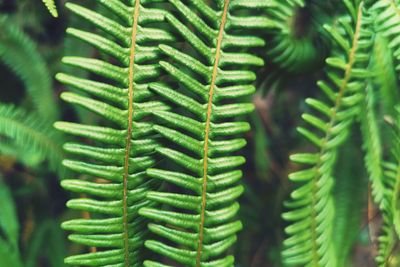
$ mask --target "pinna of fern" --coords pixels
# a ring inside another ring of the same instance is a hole
[[[150,205],[150,201],[144,198],[147,191],[157,186],[157,182],[146,178],[145,170],[156,162],[152,152],[158,146],[153,134],[153,130],[150,123],[146,121],[150,111],[164,111],[169,108],[163,103],[154,99],[153,94],[148,88],[149,82],[157,80],[162,70],[157,62],[162,58],[157,44],[174,41],[174,37],[166,31],[162,25],[165,11],[154,8],[152,4],[160,0],[132,0],[128,1],[116,0],[97,0],[113,15],[113,19],[77,4],[67,3],[67,8],[97,28],[100,33],[93,33],[73,28],[66,29],[69,34],[89,44],[114,59],[113,64],[103,60],[78,57],[64,57],[62,61],[66,64],[89,71],[102,79],[85,79],[61,73],[56,76],[59,81],[82,92],[82,94],[66,92],[61,95],[62,99],[72,104],[81,106],[95,113],[108,123],[104,126],[87,125],[69,122],[56,122],[55,128],[81,138],[81,142],[66,143],[64,149],[74,157],[64,161],[64,165],[76,173],[87,175],[89,180],[69,179],[62,181],[62,187],[88,197],[69,200],[67,204],[69,208],[90,212],[91,218],[86,219],[74,219],[63,223],[62,228],[74,232],[68,238],[74,242],[92,247],[98,248],[97,252],[70,256],[65,261],[68,265],[89,266],[142,266],[142,250],[146,232],[146,220],[138,216],[138,208]],[[83,140],[89,140],[89,145]]]
[[[54,0],[42,0],[42,1],[45,5],[50,13],[53,17],[58,17],[58,13],[55,2]]]
[[[152,128],[165,138],[164,146],[154,149],[165,159],[176,164],[169,168],[149,168],[146,173],[154,179],[161,180],[180,189],[172,192],[154,191],[147,193],[147,199],[164,205],[164,209],[145,207],[138,212],[153,221],[148,228],[155,234],[155,238],[146,241],[146,247],[182,266],[234,266],[234,257],[226,253],[236,240],[236,234],[243,226],[236,218],[239,206],[236,200],[243,193],[243,187],[238,183],[243,173],[237,168],[246,161],[242,156],[234,155],[247,142],[237,135],[249,130],[249,124],[237,118],[253,110],[253,105],[240,99],[247,97],[256,90],[251,83],[255,80],[255,73],[247,68],[264,65],[262,59],[247,52],[247,48],[264,46],[264,39],[242,32],[251,29],[266,29],[273,26],[273,22],[261,15],[263,10],[269,6],[269,1],[220,0],[210,5],[205,1],[191,1],[189,5],[177,0],[169,0],[174,8],[165,18],[180,36],[190,45],[190,49],[182,51],[167,45],[161,45],[160,49],[169,60],[160,62],[161,67],[169,74],[170,81],[150,84],[150,89],[171,105],[179,107],[170,111],[152,111],[159,123]],[[151,259],[144,262],[144,266],[169,266]],[[253,16],[245,16],[247,10],[253,10]],[[177,17],[184,17],[183,21]]]
[[[291,200],[284,204],[290,210],[283,214],[283,218],[291,224],[284,229],[288,237],[284,242],[283,261],[288,266],[336,266],[336,250],[341,249],[333,246],[332,237],[334,228],[333,219],[335,208],[332,196],[332,189],[334,185],[333,171],[335,166],[338,149],[348,136],[349,128],[360,110],[359,106],[365,86],[365,78],[371,76],[367,68],[369,61],[368,50],[371,46],[373,34],[369,29],[371,22],[362,2],[346,0],[342,2],[347,6],[348,15],[338,19],[336,27],[324,26],[334,42],[332,54],[326,61],[326,80],[317,82],[325,97],[325,101],[310,98],[305,101],[314,113],[307,113],[302,116],[309,126],[297,128],[299,132],[316,147],[316,152],[296,154],[290,157],[293,162],[304,165],[306,169],[291,173],[289,179],[300,185],[291,192]]]

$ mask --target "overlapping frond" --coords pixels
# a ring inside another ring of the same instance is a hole
[[[53,170],[59,169],[60,167],[63,156],[62,148],[60,142],[62,140],[58,132],[55,131],[50,124],[35,113],[29,113],[22,109],[10,104],[0,104],[0,136],[9,138],[9,141],[16,145],[18,148],[19,155],[14,155],[19,157],[23,161],[28,161],[28,157],[35,157],[35,161],[39,162],[44,160],[48,160]]]
[[[22,80],[28,93],[32,100],[35,108],[40,116],[44,119],[48,119],[51,123],[58,119],[58,109],[55,103],[49,71],[42,57],[38,52],[35,43],[24,33],[6,16],[0,16],[0,57],[1,61],[11,68]]]
[[[58,13],[55,2],[54,0],[42,0],[45,5],[53,17],[58,17]]]
[[[81,244],[99,249],[95,252],[72,256],[66,259],[66,264],[82,266],[142,266],[142,249],[146,231],[146,221],[138,217],[139,207],[150,205],[150,201],[145,199],[146,192],[158,183],[146,178],[145,170],[156,162],[152,153],[157,144],[152,135],[153,131],[151,124],[145,120],[151,112],[164,111],[169,107],[153,98],[153,94],[148,88],[149,82],[157,80],[162,71],[158,63],[161,55],[159,51],[158,44],[175,40],[165,29],[162,23],[164,19],[164,10],[153,8],[153,4],[160,0],[97,0],[112,14],[113,20],[105,15],[76,4],[68,3],[67,8],[97,28],[100,33],[93,33],[73,28],[66,29],[69,34],[91,45],[111,58],[110,63],[104,60],[78,57],[63,57],[63,63],[86,70],[98,78],[89,79],[76,77],[66,74],[57,74],[57,80],[78,90],[83,94],[67,92],[60,96],[67,102],[84,107],[101,117],[105,126],[86,125],[68,122],[59,122],[55,124],[56,128],[81,138],[81,142],[65,144],[65,150],[76,157],[64,161],[64,165],[77,173],[84,174],[90,177],[86,180],[74,179],[63,180],[62,186],[69,190],[89,197],[70,200],[66,205],[70,208],[89,212],[92,217],[88,219],[75,219],[64,223],[63,228],[74,232],[68,239]]]
[[[336,266],[336,253],[332,242],[333,226],[333,220],[335,209],[332,194],[332,189],[334,185],[333,172],[339,147],[346,140],[350,126],[360,111],[359,106],[365,84],[365,78],[371,76],[367,69],[369,61],[368,50],[372,44],[372,32],[369,31],[368,26],[371,22],[363,7],[363,3],[358,4],[357,1],[344,1],[350,15],[338,20],[336,27],[324,26],[334,42],[334,46],[331,57],[326,60],[327,66],[326,72],[327,80],[317,82],[325,96],[326,100],[309,99],[305,100],[314,114],[307,113],[302,116],[309,126],[297,128],[299,132],[316,147],[316,152],[296,154],[290,157],[293,162],[308,166],[303,170],[294,172],[288,177],[292,181],[300,184],[291,194],[291,200],[285,203],[290,210],[282,215],[290,224],[285,230],[289,237],[284,242],[283,258],[286,265],[291,266]]]
[[[236,136],[249,129],[249,124],[237,118],[252,111],[253,105],[240,99],[253,93],[255,89],[252,83],[256,77],[249,67],[263,65],[263,59],[246,52],[247,48],[264,46],[264,40],[248,33],[242,34],[243,30],[268,28],[272,26],[271,21],[258,15],[269,6],[269,1],[219,0],[210,5],[207,0],[192,1],[188,4],[178,0],[169,0],[174,7],[171,14],[166,15],[166,19],[191,47],[182,51],[168,45],[161,45],[160,50],[170,59],[159,63],[172,79],[168,82],[150,84],[151,90],[159,95],[176,108],[170,111],[156,111],[152,112],[161,122],[153,128],[167,141],[164,147],[156,148],[157,153],[180,168],[160,169],[151,168],[146,171],[152,178],[163,181],[180,189],[172,192],[153,191],[147,194],[147,199],[165,205],[165,209],[158,209],[147,207],[141,209],[140,214],[154,221],[148,227],[157,236],[156,240],[149,240],[144,244],[151,250],[185,266],[234,266],[234,257],[225,253],[236,240],[236,234],[242,227],[242,223],[235,218],[240,205],[236,201],[243,191],[243,187],[238,183],[243,173],[238,169],[246,160],[235,153],[247,143],[244,139]],[[144,266],[169,266],[149,259]],[[253,16],[246,16],[246,10],[253,10]]]

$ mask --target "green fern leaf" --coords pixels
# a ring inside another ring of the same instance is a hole
[[[382,212],[383,222],[381,233],[378,239],[379,241],[379,246],[378,255],[375,259],[380,267],[395,266],[393,263],[394,249],[400,240],[400,224],[399,222],[400,218],[399,214],[400,206],[398,202],[400,191],[400,160],[396,163],[386,162],[383,165],[385,171],[386,191]]]
[[[391,144],[392,145],[391,149],[393,156],[393,160],[390,162],[384,162],[382,165],[384,172],[384,180],[383,180],[385,188],[384,197],[381,206],[382,215],[383,219],[382,232],[379,237],[379,250],[376,259],[377,262],[380,267],[392,266],[396,265],[394,254],[395,249],[400,240],[400,205],[399,201],[400,191],[400,107],[396,106],[396,115],[395,119],[392,119],[390,123],[392,127]]]
[[[302,73],[318,65],[325,57],[328,51],[328,47],[324,32],[319,31],[320,27],[324,22],[322,10],[315,3],[307,2],[307,6],[304,0],[290,0],[286,1],[274,1],[270,8],[266,10],[269,17],[276,23],[276,27],[271,34],[272,39],[267,41],[267,55],[269,60],[280,68],[290,73]],[[310,11],[312,15],[306,29],[298,30],[297,20],[302,20],[296,17],[301,14],[303,7]],[[326,3],[318,5],[326,5]]]
[[[56,7],[55,2],[54,0],[42,0],[53,17],[58,17],[58,12]]]
[[[301,185],[291,193],[291,200],[284,204],[291,210],[283,214],[283,218],[291,224],[284,230],[289,236],[284,242],[285,249],[283,253],[284,263],[289,266],[336,266],[337,259],[332,240],[335,208],[332,196],[332,189],[334,185],[333,173],[337,155],[338,149],[348,136],[349,127],[359,112],[359,105],[365,83],[365,78],[371,76],[367,70],[368,60],[368,49],[372,44],[372,33],[367,30],[370,20],[363,10],[363,3],[359,4],[349,1],[344,1],[350,15],[339,20],[336,28],[325,26],[335,44],[332,57],[326,60],[328,67],[327,72],[328,80],[317,82],[328,102],[312,99],[306,99],[308,105],[316,114],[303,114],[303,118],[312,128],[298,127],[299,133],[316,146],[317,151],[313,153],[304,153],[291,156],[293,162],[306,165],[308,168],[289,174],[289,179]]]
[[[368,180],[362,167],[363,166],[362,151],[359,150],[360,144],[354,140],[359,136],[352,136],[352,138],[348,138],[347,142],[342,145],[338,154],[338,158],[337,167],[334,174],[335,180],[334,192],[335,214],[333,230],[333,242],[335,247],[337,262],[337,266],[350,266],[351,259],[350,255],[359,236],[360,228],[363,219],[360,210],[363,210],[366,204],[368,189],[367,184]],[[358,133],[356,130],[352,133]],[[353,129],[358,126],[357,124]]]
[[[61,162],[63,155],[62,149],[60,144],[61,138],[58,132],[55,131],[47,121],[40,118],[37,113],[28,113],[22,109],[8,104],[0,104],[0,135],[7,137],[16,145],[23,149],[17,150],[23,155],[17,155],[23,162],[28,157],[34,154],[37,161],[48,160],[52,169],[55,170],[60,170]]]
[[[397,76],[394,64],[393,51],[389,46],[389,41],[383,34],[378,32],[375,36],[374,48],[373,49],[372,65],[373,71],[376,75],[375,78],[372,82],[375,89],[379,89],[379,98],[381,103],[379,109],[381,114],[391,115],[395,115],[395,110],[394,108],[398,102],[400,98],[399,92],[394,88],[397,88]]]
[[[393,50],[393,55],[399,62],[400,58],[400,41],[398,37],[400,24],[400,9],[399,4],[397,0],[378,0],[371,8],[371,12],[375,13],[375,28],[388,38],[389,42],[389,47]],[[399,71],[398,67],[396,71]]]
[[[372,86],[368,85],[365,90],[364,97],[361,107],[360,117],[361,125],[361,130],[363,138],[363,147],[365,151],[365,157],[364,162],[372,184],[372,194],[376,203],[381,204],[383,200],[385,191],[383,182],[384,180],[382,167],[383,155],[381,137],[377,117],[375,113],[376,106],[375,93]]]
[[[38,52],[35,44],[29,37],[16,27],[12,20],[5,16],[0,16],[0,60],[12,69],[22,80],[29,95],[33,102],[35,108],[41,118],[54,122],[58,119],[58,108],[55,102],[49,71],[42,57]]]
[[[253,111],[253,105],[239,100],[255,92],[255,88],[251,84],[255,79],[255,73],[246,69],[250,66],[262,66],[264,60],[245,51],[244,48],[264,46],[263,39],[250,35],[247,31],[244,35],[242,30],[272,28],[274,23],[261,15],[261,11],[270,5],[269,1],[220,0],[209,6],[206,1],[192,1],[188,4],[178,0],[170,0],[177,15],[167,14],[166,19],[191,47],[182,51],[167,45],[161,45],[160,49],[171,61],[161,61],[160,64],[173,80],[165,83],[152,83],[150,89],[178,108],[168,111],[154,111],[153,113],[161,122],[153,128],[166,140],[164,147],[155,148],[157,152],[171,164],[168,168],[149,168],[147,172],[149,176],[180,188],[180,190],[172,192],[152,191],[147,194],[148,199],[165,205],[165,209],[145,207],[140,210],[140,214],[154,221],[148,227],[158,238],[146,241],[145,245],[151,250],[185,266],[234,266],[234,257],[225,253],[236,242],[236,234],[242,227],[242,223],[235,218],[239,208],[236,199],[243,193],[243,186],[237,183],[243,174],[237,168],[245,162],[244,157],[233,154],[246,144],[245,140],[235,136],[248,130],[249,124],[235,118]],[[169,266],[153,260],[146,260],[144,266]],[[247,10],[251,10],[260,15],[244,16]]]
[[[146,121],[150,112],[163,111],[169,109],[165,104],[154,99],[153,93],[148,90],[148,83],[157,79],[162,70],[157,63],[161,57],[157,44],[174,41],[174,37],[165,30],[162,24],[165,11],[153,8],[152,1],[131,0],[128,4],[121,0],[97,0],[114,15],[115,19],[109,18],[102,14],[77,4],[67,3],[67,8],[103,32],[98,34],[68,27],[67,33],[89,44],[112,58],[114,63],[110,63],[103,60],[78,57],[65,57],[62,61],[68,65],[86,70],[100,78],[91,80],[66,74],[57,74],[57,80],[82,92],[82,94],[67,92],[60,95],[65,101],[83,107],[96,114],[107,124],[103,126],[87,125],[68,122],[57,122],[55,127],[67,133],[83,138],[83,142],[65,144],[65,150],[77,158],[65,160],[64,165],[73,171],[90,176],[89,180],[69,179],[62,182],[63,187],[74,192],[87,195],[89,197],[71,200],[66,204],[70,208],[89,212],[94,216],[89,219],[76,219],[63,223],[63,228],[74,232],[69,239],[80,244],[100,248],[97,252],[71,256],[65,259],[66,264],[82,266],[142,266],[142,249],[146,232],[146,220],[138,216],[138,208],[152,204],[144,197],[148,190],[157,186],[157,182],[146,179],[145,169],[156,163],[152,153],[157,144],[153,137],[151,124]],[[91,144],[85,144],[87,139]]]

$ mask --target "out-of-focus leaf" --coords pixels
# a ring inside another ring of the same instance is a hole
[[[10,192],[8,188],[4,183],[0,183],[0,231],[4,233],[4,237],[6,242],[10,243],[14,248],[18,247],[19,226],[14,203]]]
[[[9,267],[21,267],[23,266],[20,259],[18,251],[16,248],[14,248],[4,240],[0,239],[0,266]]]
[[[39,223],[37,228],[34,233],[29,246],[27,256],[25,262],[25,267],[33,267],[37,266],[38,258],[41,257],[45,257],[50,265],[50,266],[55,267],[59,267],[64,266],[64,258],[66,253],[65,242],[62,230],[61,230],[59,222],[51,220],[47,220]]]

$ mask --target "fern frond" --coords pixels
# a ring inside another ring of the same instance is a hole
[[[71,256],[65,259],[66,264],[82,266],[142,266],[142,251],[144,239],[147,232],[146,221],[138,216],[138,208],[150,205],[150,201],[145,199],[146,192],[158,184],[146,178],[145,170],[156,162],[152,153],[157,144],[152,135],[153,129],[146,119],[151,112],[164,111],[169,108],[163,103],[155,100],[148,88],[148,83],[157,80],[162,71],[157,63],[160,59],[158,44],[174,41],[174,37],[165,30],[162,22],[164,18],[164,10],[154,8],[152,4],[161,1],[155,0],[142,1],[136,0],[127,1],[117,0],[97,0],[113,15],[113,19],[77,4],[67,3],[65,7],[100,30],[98,34],[68,27],[67,33],[91,45],[112,58],[112,64],[103,60],[78,57],[64,57],[62,61],[66,64],[89,71],[98,79],[81,78],[66,74],[57,74],[57,80],[78,90],[83,94],[67,92],[60,95],[65,101],[85,108],[101,117],[106,125],[102,126],[87,125],[68,122],[57,122],[55,128],[84,139],[80,142],[65,144],[65,150],[77,157],[64,161],[64,165],[75,172],[88,175],[90,180],[69,179],[62,181],[62,187],[89,197],[70,200],[67,204],[69,208],[86,211],[92,214],[91,219],[76,219],[63,223],[63,228],[75,232],[68,237],[76,243],[99,248],[97,252]],[[89,144],[83,141],[88,139]]]
[[[378,32],[375,36],[372,61],[372,66],[375,77],[372,82],[375,88],[379,88],[379,98],[381,105],[379,108],[381,114],[391,115],[395,115],[395,107],[399,100],[400,95],[397,89],[397,75],[395,69],[394,63],[393,52],[389,45],[389,40],[382,33]]]
[[[306,113],[302,117],[309,124],[309,128],[302,127],[298,128],[299,133],[316,146],[316,152],[296,154],[290,157],[292,161],[307,166],[305,170],[297,171],[289,175],[290,180],[301,185],[291,193],[291,200],[284,204],[291,210],[283,214],[283,218],[291,224],[284,230],[289,236],[284,242],[285,249],[283,253],[284,263],[290,266],[336,266],[336,254],[332,240],[335,208],[332,196],[332,189],[334,185],[333,175],[338,149],[348,136],[349,127],[359,112],[359,105],[365,84],[365,78],[371,75],[366,68],[369,62],[368,49],[372,44],[372,33],[368,30],[368,26],[371,22],[363,8],[363,3],[357,4],[350,1],[344,1],[349,11],[349,16],[339,19],[337,27],[333,28],[327,25],[325,27],[329,33],[334,43],[333,55],[326,60],[328,66],[326,72],[328,80],[317,82],[326,97],[327,101],[312,99],[307,99],[306,102],[311,109],[315,111],[315,115]]]
[[[58,17],[58,12],[56,7],[55,2],[54,0],[42,0],[45,5],[49,11],[52,16],[54,17]]]
[[[399,4],[397,0],[378,0],[371,8],[371,12],[375,14],[375,28],[385,36],[389,41],[389,47],[393,50],[393,55],[397,60],[396,64],[399,65],[400,55],[400,40],[398,36],[400,32],[399,28],[400,26],[400,8]],[[396,67],[397,71],[400,69]]]
[[[16,145],[20,148],[21,155],[17,155],[22,161],[33,154],[38,161],[48,160],[52,169],[55,170],[60,169],[63,153],[60,141],[62,140],[58,133],[53,129],[51,124],[44,120],[36,113],[28,113],[22,109],[9,104],[0,104],[0,135],[8,137]]]
[[[328,45],[324,38],[324,33],[318,32],[318,26],[322,24],[321,21],[316,21],[313,15],[309,24],[314,24],[315,28],[308,25],[303,27],[309,27],[306,29],[298,30],[297,20],[302,20],[297,18],[306,5],[304,0],[289,0],[287,1],[274,1],[272,6],[266,10],[268,15],[275,22],[276,27],[271,34],[272,39],[267,41],[267,55],[269,60],[280,68],[290,73],[299,73],[304,72],[315,66],[324,59],[328,51]],[[315,7],[312,3],[307,3],[308,10],[315,11]]]
[[[243,186],[238,183],[243,173],[237,168],[245,162],[244,157],[233,154],[246,145],[245,139],[236,137],[249,129],[249,124],[235,118],[253,111],[253,105],[240,99],[253,93],[256,89],[251,84],[255,79],[255,73],[247,69],[252,66],[263,66],[263,59],[249,53],[245,49],[264,45],[264,40],[242,30],[270,28],[274,23],[260,15],[261,11],[269,6],[269,1],[220,0],[211,5],[204,1],[192,1],[188,4],[178,0],[170,0],[177,15],[167,14],[166,19],[191,47],[184,51],[162,44],[159,49],[171,60],[159,62],[161,66],[173,80],[163,83],[152,83],[150,89],[178,108],[168,111],[154,111],[153,113],[161,122],[153,128],[167,140],[164,147],[155,148],[157,152],[175,167],[161,169],[149,168],[147,172],[149,176],[180,188],[174,192],[151,191],[147,195],[148,199],[165,205],[165,209],[158,209],[147,207],[141,209],[140,214],[154,221],[148,227],[159,238],[146,241],[145,245],[151,250],[185,266],[234,266],[234,257],[225,253],[236,242],[236,234],[242,227],[241,222],[235,218],[239,208],[236,200],[243,191]],[[145,266],[170,266],[151,260],[143,262]],[[254,16],[245,16],[247,10],[252,10]]]
[[[381,208],[382,212],[383,222],[381,233],[378,239],[379,241],[379,246],[378,255],[376,258],[379,267],[395,266],[392,263],[394,255],[394,249],[398,242],[400,242],[400,220],[399,212],[400,210],[399,200],[400,188],[400,160],[396,163],[386,162],[383,165],[385,172],[386,192],[383,207]]]
[[[365,89],[361,106],[360,118],[361,124],[361,131],[363,139],[363,148],[365,152],[364,163],[368,173],[372,186],[372,193],[375,203],[382,204],[385,192],[384,184],[383,183],[384,179],[382,167],[383,155],[381,138],[381,134],[379,128],[377,115],[375,114],[376,106],[376,100],[375,93],[371,85],[367,85]]]
[[[395,262],[394,251],[397,245],[400,241],[400,205],[399,201],[400,197],[400,107],[397,105],[395,119],[390,122],[392,127],[391,144],[391,151],[394,158],[390,161],[384,162],[382,165],[384,172],[384,180],[385,192],[381,207],[383,222],[381,233],[378,239],[379,241],[379,252],[376,258],[377,263],[381,267],[394,266]]]
[[[52,86],[49,71],[42,57],[38,52],[35,43],[17,27],[15,25],[12,20],[5,16],[0,16],[0,60],[13,70],[22,80],[28,93],[32,100],[35,108],[41,118],[54,122],[58,119],[58,108],[53,97]]]
[[[360,210],[363,210],[366,204],[368,189],[366,185],[368,181],[363,169],[363,162],[362,151],[359,150],[360,144],[356,142],[358,133],[357,131],[352,131],[353,135],[341,147],[338,153],[338,157],[337,166],[341,166],[335,169],[334,177],[335,177],[334,195],[335,211],[333,231],[333,241],[335,248],[338,267],[345,266],[350,266],[351,258],[350,256],[356,242],[359,237],[360,227],[363,218]],[[353,128],[358,127],[356,124]]]

